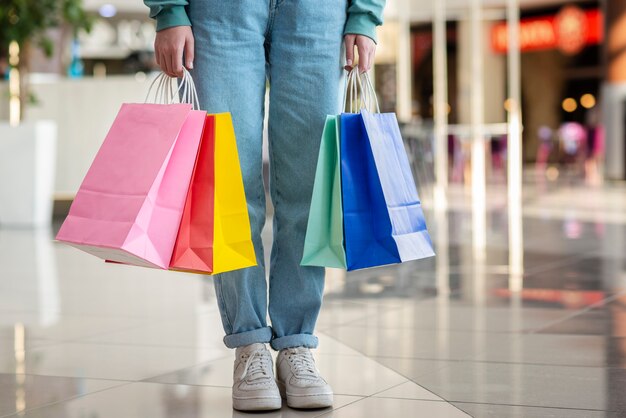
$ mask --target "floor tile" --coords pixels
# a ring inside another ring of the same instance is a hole
[[[223,388],[147,383],[133,383],[102,391],[45,407],[31,410],[18,416],[28,418],[81,418],[88,417],[111,418],[218,418],[231,417],[235,418],[248,417],[253,414],[239,412],[232,409],[231,388]],[[314,417],[333,410],[296,411],[285,407],[281,410],[262,414],[264,418],[277,418]],[[334,408],[338,408],[360,399],[359,397],[343,396],[336,396]]]
[[[422,379],[430,375],[438,373],[439,371],[447,366],[447,362],[443,361],[433,361],[432,359],[424,360],[420,359],[404,358],[376,357],[375,360],[382,365],[391,369],[399,373],[428,390],[430,389],[421,384]],[[438,393],[434,395],[440,396]]]
[[[27,322],[17,321],[18,324],[24,325],[24,329],[25,335],[35,339],[43,339],[59,341],[87,339],[91,337],[97,336],[123,330],[132,330],[147,323],[146,320],[131,318],[121,318],[98,316],[69,316],[59,315],[52,319],[42,322]],[[13,335],[15,326],[0,326],[0,336],[4,337]]]
[[[376,397],[421,400],[428,400],[443,401],[443,399],[415,383],[411,381],[409,381],[374,395]]]
[[[163,321],[122,331],[108,333],[94,337],[81,339],[81,342],[97,343],[102,344],[150,346],[169,347],[196,348],[210,349],[218,354],[227,355],[233,351],[224,346],[223,339],[224,334],[219,314],[200,316],[186,320]],[[319,343],[318,353],[326,354],[361,355],[358,351],[328,336],[322,332],[317,332]]]
[[[194,349],[104,344],[76,343],[63,343],[56,345],[42,347],[26,352],[24,367],[27,373],[51,376],[80,377],[125,380],[140,380],[209,361],[223,355],[209,349]],[[13,351],[0,352],[0,373],[10,373],[16,370],[16,359]]]
[[[329,336],[321,331],[316,333],[317,338],[318,336],[319,343],[318,347],[314,350],[315,353],[324,355],[329,354],[345,355],[358,356],[363,356],[363,354],[348,345],[341,342]]]
[[[190,367],[148,379],[148,381],[156,382],[216,386],[230,387],[232,384],[232,370],[234,357],[232,350],[226,350],[223,357],[217,360]],[[329,357],[333,355],[350,356],[362,356],[362,354],[351,348],[329,337],[322,333],[318,333],[320,344],[318,349],[314,350],[315,355],[319,358],[319,355],[326,355]]]
[[[458,416],[459,411],[442,400],[454,401],[471,415],[504,418],[511,416],[604,416],[608,418],[626,417],[626,292],[626,186],[612,185],[599,188],[550,185],[543,192],[527,181],[524,190],[523,244],[524,270],[519,294],[508,290],[517,277],[510,274],[506,190],[499,186],[488,186],[485,260],[477,259],[472,240],[474,229],[469,195],[460,187],[450,185],[445,225],[433,216],[432,198],[424,196],[424,209],[439,257],[404,264],[352,272],[328,269],[323,306],[316,329],[321,343],[315,354],[319,368],[338,394],[335,411],[298,412],[287,409],[267,416],[426,416]],[[13,412],[23,387],[29,416],[60,417],[241,416],[230,408],[233,352],[222,345],[223,332],[212,277],[107,264],[92,256],[52,241],[54,231],[0,230],[0,374],[0,415]],[[266,245],[272,241],[269,222],[262,237]],[[125,386],[99,389],[100,382],[111,382]]]
[[[117,381],[42,376],[19,374],[2,374],[0,376],[0,416],[7,415],[65,400],[82,396],[94,392],[120,385],[125,383]]]
[[[583,335],[560,335],[497,333],[405,328],[393,328],[380,326],[374,323],[374,327],[345,326],[326,331],[332,337],[369,356],[427,359],[486,361],[495,362],[566,365],[579,366],[620,366],[626,359],[626,351],[623,355],[617,348],[607,352],[607,342],[604,337]]]
[[[469,402],[564,408],[618,411],[626,411],[626,400],[623,396],[623,391],[626,384],[626,371],[619,369],[588,367],[554,366],[522,364],[487,363],[455,361],[431,361],[429,367],[435,367],[432,362],[442,367],[434,371],[425,372],[407,359],[392,359],[380,358],[380,362],[404,375],[435,394],[450,402]]]
[[[234,355],[228,355],[222,358],[160,375],[146,379],[148,382],[203,386],[232,387]]]
[[[353,403],[347,406],[328,413],[321,416],[325,417],[342,418],[368,418],[391,417],[407,417],[416,416],[432,418],[469,418],[469,415],[450,404],[445,402],[382,398],[375,398],[371,397]]]
[[[620,359],[610,355],[607,349],[607,342],[605,338],[599,336],[573,335],[528,334],[523,336],[518,347],[512,352],[502,357],[502,361],[512,362],[580,366],[617,366]]]
[[[545,334],[583,335],[614,335],[615,332],[620,333],[616,336],[621,336],[621,330],[617,329],[612,329],[607,314],[604,310],[594,310],[582,313],[566,320],[559,321],[537,330],[538,333]]]
[[[477,306],[464,302],[450,301],[444,300],[437,304],[422,305],[418,304],[401,309],[386,312],[364,319],[360,319],[350,322],[348,326],[370,326],[382,328],[435,329],[447,330],[489,332],[522,332],[539,328],[568,317],[573,311],[557,309],[505,306]]]
[[[34,312],[49,312],[65,315],[125,317],[159,319],[187,318],[207,309],[216,309],[212,279],[199,275],[111,264],[76,249],[56,243],[51,246],[52,250],[40,259],[29,260],[28,255],[16,252],[11,255],[0,253],[1,278],[0,285],[5,284],[12,292],[0,291],[0,306],[5,311]],[[20,288],[13,285],[16,280],[4,275],[5,270],[18,270],[23,263],[37,264],[37,269],[29,270],[20,281]],[[0,242],[5,232],[0,230]],[[184,298],[186,302],[181,304],[179,298]],[[171,298],[174,291],[178,298]]]
[[[330,384],[335,392],[339,394],[366,396],[372,395],[407,381],[407,379],[396,372],[365,356],[348,356],[317,354],[315,357],[317,366],[324,377]]]
[[[626,337],[626,325],[623,324],[626,317],[626,296],[622,295],[616,295],[607,301],[591,309],[586,310],[565,320],[556,322],[548,326],[540,328],[537,332],[548,334],[596,335],[611,337]]]
[[[348,323],[352,323],[357,320],[379,316],[390,311],[397,310],[398,308],[385,305],[377,305],[353,301],[339,300],[328,300],[328,297],[323,303],[322,308],[317,323],[317,329],[321,330],[334,327]]]
[[[315,353],[316,363],[321,373],[331,386],[336,394],[362,396],[368,396],[385,390],[407,381],[403,376],[371,359],[361,355],[344,355]],[[230,387],[232,384],[233,356],[228,356],[221,359],[169,373],[149,379],[151,382]],[[358,373],[358,378],[355,378],[355,373]]]
[[[223,339],[224,334],[221,321],[218,314],[212,315],[200,315],[186,319],[151,321],[146,325],[116,332],[112,332],[80,340],[86,342],[129,345],[169,347],[196,348],[212,349],[226,355],[230,350],[224,346]]]
[[[487,360],[500,361],[510,358],[510,353],[514,352],[520,335],[503,333],[477,333],[466,331],[434,330],[425,330],[406,328],[362,327],[345,326],[325,331],[332,337],[369,356],[418,358],[423,359]]]
[[[456,402],[452,404],[476,418],[608,418],[605,411],[578,410],[572,409],[550,408],[527,407],[503,405],[481,404],[458,403]]]
[[[29,337],[25,337],[22,341],[25,352],[29,352],[29,351],[43,347],[61,344],[63,342],[51,340],[35,339]],[[0,360],[2,357],[2,351],[9,352],[14,351],[16,343],[15,341],[15,337],[9,336],[4,337],[0,337]]]

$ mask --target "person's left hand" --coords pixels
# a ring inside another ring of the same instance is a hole
[[[376,43],[370,38],[364,35],[348,34],[344,36],[344,41],[346,52],[346,65],[344,68],[349,71],[352,70],[354,63],[354,48],[357,47],[359,59],[358,67],[361,74],[370,70],[373,64],[376,50]]]

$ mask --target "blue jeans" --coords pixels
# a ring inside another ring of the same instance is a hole
[[[188,8],[195,39],[194,77],[202,108],[211,113],[232,112],[258,266],[216,276],[214,282],[225,333],[224,343],[231,348],[256,343],[270,343],[275,350],[297,346],[316,347],[318,343],[314,330],[323,297],[324,268],[300,266],[320,141],[326,115],[339,113],[338,96],[342,74],[342,33],[346,21],[347,0],[191,0]],[[262,152],[264,109],[266,82],[270,85],[269,96],[270,193],[274,208],[273,242],[269,272],[269,313],[271,327],[267,324],[268,297],[261,232],[266,220],[266,206],[262,170]]]

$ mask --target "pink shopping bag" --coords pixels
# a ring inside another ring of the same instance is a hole
[[[207,112],[192,110],[192,104],[124,104],[118,114],[78,192],[69,213],[56,238],[75,247],[106,260],[129,264],[168,269],[178,230]]]

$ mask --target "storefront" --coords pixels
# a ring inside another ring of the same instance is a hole
[[[521,11],[520,36],[524,160],[532,163],[547,157],[550,164],[570,163],[578,158],[603,152],[602,140],[596,130],[600,120],[599,109],[601,85],[604,75],[602,64],[603,16],[597,1],[585,3],[568,4]],[[485,13],[483,30],[484,106],[485,124],[505,123],[508,108],[506,63],[508,28],[503,16],[496,13]],[[466,75],[473,52],[468,41],[467,23],[461,15],[456,21],[448,17],[447,34],[447,76],[449,124],[469,124],[468,85],[472,80]],[[428,120],[433,118],[433,57],[432,27],[429,23],[412,26],[411,35],[413,77],[412,82],[413,114],[416,119]],[[586,138],[576,138],[578,144],[568,140],[575,126]],[[550,141],[551,150],[548,155],[542,145]]]
[[[581,6],[566,5],[556,9],[545,9],[524,13],[520,25],[520,45],[522,53],[522,110],[524,117],[524,153],[526,161],[533,161],[557,163],[570,163],[590,157],[600,158],[603,151],[603,139],[598,129],[600,120],[599,109],[599,97],[603,76],[601,43],[603,38],[603,18],[596,2]],[[492,51],[504,54],[507,50],[507,26],[504,22],[493,25],[490,36]]]

